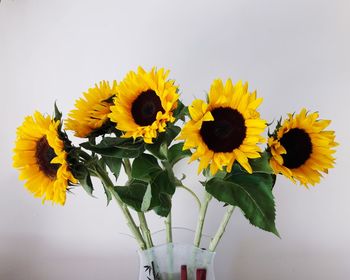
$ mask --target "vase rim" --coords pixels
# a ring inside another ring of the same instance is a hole
[[[194,244],[179,242],[173,242],[169,243],[166,243],[160,244],[148,249],[143,250],[139,249],[138,252],[139,254],[143,254],[151,251],[166,247],[182,247],[180,246],[186,247],[190,247],[195,250],[198,251],[204,252],[208,254],[210,254],[214,257],[216,254],[216,252],[209,251],[208,249],[204,248],[200,248],[193,245]]]

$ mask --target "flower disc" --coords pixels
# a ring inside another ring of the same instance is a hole
[[[75,109],[71,110],[69,114],[69,118],[65,121],[65,127],[67,130],[71,130],[75,132],[75,136],[84,138],[89,136],[93,132],[102,127],[109,119],[108,114],[111,112],[110,107],[113,103],[113,98],[117,93],[117,84],[115,80],[111,87],[107,81],[103,81],[83,94],[84,98],[78,99],[75,103]]]
[[[184,149],[197,148],[190,160],[200,159],[199,173],[210,164],[210,169],[212,174],[226,167],[227,173],[231,171],[234,162],[237,160],[240,165],[250,173],[252,173],[252,169],[248,161],[249,158],[256,158],[260,157],[260,149],[258,145],[266,140],[260,135],[266,127],[266,122],[260,119],[259,113],[256,110],[262,101],[262,98],[256,98],[256,93],[249,93],[247,84],[243,85],[241,81],[234,85],[231,80],[227,80],[225,86],[221,80],[215,80],[212,85],[208,97],[208,103],[198,99],[193,101],[192,105],[189,108],[191,119],[184,127],[181,132],[179,139],[185,140]]]
[[[139,137],[143,138],[144,142],[148,143],[152,143],[154,138],[156,138],[159,132],[164,132],[167,122],[174,122],[173,112],[176,108],[178,99],[177,88],[172,80],[167,80],[169,71],[165,72],[163,68],[157,71],[154,67],[150,72],[146,72],[139,66],[137,73],[130,71],[122,82],[118,86],[118,94],[114,100],[114,106],[111,107],[110,119],[117,124],[116,128],[124,132],[123,137],[127,138],[132,137],[135,139]]]
[[[14,150],[13,162],[13,166],[19,170],[20,174],[19,179],[26,180],[25,187],[37,197],[42,197],[43,201],[50,200],[55,203],[64,205],[66,198],[66,194],[68,183],[78,183],[69,169],[69,165],[67,161],[67,154],[64,149],[64,142],[59,138],[58,128],[61,121],[54,121],[48,116],[44,117],[41,113],[35,112],[34,117],[30,116],[26,117],[22,125],[17,130],[17,138]]]
[[[332,154],[336,151],[332,148],[336,146],[334,131],[325,131],[324,129],[329,125],[330,121],[326,120],[319,120],[319,113],[312,113],[308,115],[305,108],[298,115],[294,116],[290,113],[288,119],[280,126],[274,134],[268,141],[272,156],[270,163],[276,174],[281,173],[296,183],[296,179],[303,185],[307,186],[309,184],[314,185],[319,182],[322,176],[320,172],[328,173],[328,169],[333,167],[335,159]]]

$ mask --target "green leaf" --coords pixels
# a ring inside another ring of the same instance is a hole
[[[252,168],[254,173],[259,173],[274,174],[274,173],[269,163],[270,157],[270,156],[266,151],[262,153],[260,158],[250,160],[249,162]]]
[[[148,184],[144,182],[140,181],[133,181],[127,186],[116,186],[113,188],[119,196],[123,202],[137,211],[142,211],[142,206],[144,206],[145,207],[149,198],[149,194],[147,192],[148,187],[147,186]],[[146,196],[145,201],[143,203],[145,195]]]
[[[171,196],[175,193],[176,187],[176,183],[172,180],[170,175],[167,170],[163,170],[162,172],[157,175],[151,183],[152,198],[151,202],[150,209],[154,209],[157,214],[165,218],[169,213],[171,209]]]
[[[164,140],[163,142],[161,141],[165,139],[157,138],[154,142],[153,144],[145,144],[145,148],[151,153],[158,158],[162,160],[166,160],[167,158],[167,144]]]
[[[181,128],[172,124],[168,124],[165,132],[160,133],[156,139],[154,140],[153,144],[145,144],[145,148],[151,153],[161,160],[166,160],[168,156],[168,147],[179,133],[181,130]]]
[[[168,159],[169,163],[173,166],[174,165],[179,161],[184,158],[191,156],[193,154],[189,151],[191,150],[183,150],[183,146],[185,144],[182,142],[180,143],[178,143],[171,146],[168,151]]]
[[[118,158],[115,158],[106,156],[102,156],[103,161],[104,161],[117,180],[119,176],[121,168],[122,163],[122,159]]]
[[[185,116],[189,114],[188,109],[181,101],[178,101],[178,105],[174,112],[174,116],[176,119],[180,119],[184,121],[185,120]]]
[[[160,193],[166,193],[170,195],[174,195],[176,188],[176,184],[171,178],[167,170],[163,170],[157,174],[154,178],[151,183],[152,189],[152,196],[155,197]]]
[[[112,196],[109,189],[103,184],[102,184],[104,188],[105,193],[107,201],[107,207],[112,199]]]
[[[166,142],[168,146],[170,145],[172,141],[176,138],[179,133],[180,133],[181,129],[180,127],[172,124],[169,124],[167,128],[166,127],[165,138]]]
[[[206,190],[217,199],[222,202],[239,207],[243,212],[245,216],[250,222],[252,224],[262,229],[273,233],[278,236],[279,236],[278,232],[275,226],[275,209],[274,198],[272,192],[273,179],[271,175],[262,173],[254,173],[250,175],[244,174],[237,174],[229,176],[225,180],[220,178],[213,178],[206,183]]]
[[[85,142],[79,145],[86,149],[92,151],[101,155],[106,156],[120,158],[134,158],[138,156],[143,153],[144,149],[144,145],[142,141],[137,141],[133,142],[131,139],[104,137],[101,142],[95,145],[89,142]]]
[[[78,180],[80,184],[83,188],[89,195],[93,197],[93,190],[94,190],[90,174],[87,168],[84,166],[80,164],[81,165],[76,165],[72,171],[74,177]]]
[[[152,194],[152,190],[150,185],[148,185],[145,193],[143,197],[142,203],[141,206],[141,210],[142,212],[146,212],[150,208],[151,204]]]
[[[159,165],[157,160],[154,156],[147,154],[143,154],[137,158],[133,161],[132,168],[132,177],[136,179],[141,180],[146,182],[150,182],[152,178],[152,175],[156,174],[162,171],[161,167]]]
[[[163,217],[167,217],[169,214],[171,210],[172,204],[170,195],[165,193],[161,193],[159,196],[159,198],[160,204],[154,208],[155,213],[160,216]]]

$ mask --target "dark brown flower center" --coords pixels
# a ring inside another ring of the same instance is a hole
[[[286,133],[283,136],[280,140],[281,145],[285,148],[287,153],[282,155],[284,161],[283,165],[288,168],[297,168],[304,164],[309,158],[312,152],[312,144],[310,136],[302,129],[296,128],[290,130]]]
[[[48,177],[52,179],[56,178],[57,171],[60,166],[60,164],[53,164],[52,165],[51,160],[57,156],[54,151],[54,150],[48,143],[46,136],[44,136],[37,142],[36,147],[36,151],[35,155],[36,157],[37,163],[41,171]]]
[[[234,109],[227,107],[220,107],[210,111],[214,119],[213,121],[204,121],[200,130],[200,134],[204,142],[205,142],[209,149],[215,152],[231,152],[235,149],[239,147],[242,143],[246,136],[246,129],[245,122],[244,118],[241,113]]]
[[[135,100],[132,104],[131,112],[134,120],[138,125],[143,126],[147,126],[152,124],[156,119],[157,114],[160,110],[163,114],[165,112],[161,104],[161,101],[157,94],[152,90],[148,90],[141,93]]]

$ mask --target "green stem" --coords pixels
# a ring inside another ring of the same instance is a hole
[[[205,193],[203,201],[201,205],[201,206],[198,219],[197,226],[195,234],[194,242],[194,246],[198,247],[199,248],[203,230],[205,218],[208,206],[212,198],[212,195],[205,191]]]
[[[209,251],[214,252],[224,233],[233,213],[235,206],[229,205],[225,214],[222,220],[218,230],[210,243],[209,247]]]
[[[182,188],[190,193],[195,199],[199,207],[199,209],[201,208],[201,204],[200,200],[196,194],[189,188],[185,186],[182,184],[177,186],[180,188]]]
[[[166,241],[167,243],[171,243],[173,242],[172,229],[172,220],[171,211],[170,211],[165,221],[166,229]]]
[[[131,214],[128,209],[126,204],[124,204],[118,194],[114,191],[113,186],[113,184],[108,175],[106,171],[101,168],[100,166],[96,165],[95,168],[96,168],[96,172],[98,176],[107,189],[108,189],[116,201],[125,217],[127,221],[127,224],[129,228],[133,234],[139,245],[142,250],[146,250],[146,245],[144,240],[141,234],[139,229],[134,221],[134,220]]]
[[[146,243],[147,249],[151,248],[154,246],[153,243],[150,231],[148,227],[145,215],[143,212],[137,212],[140,222],[140,227]]]

